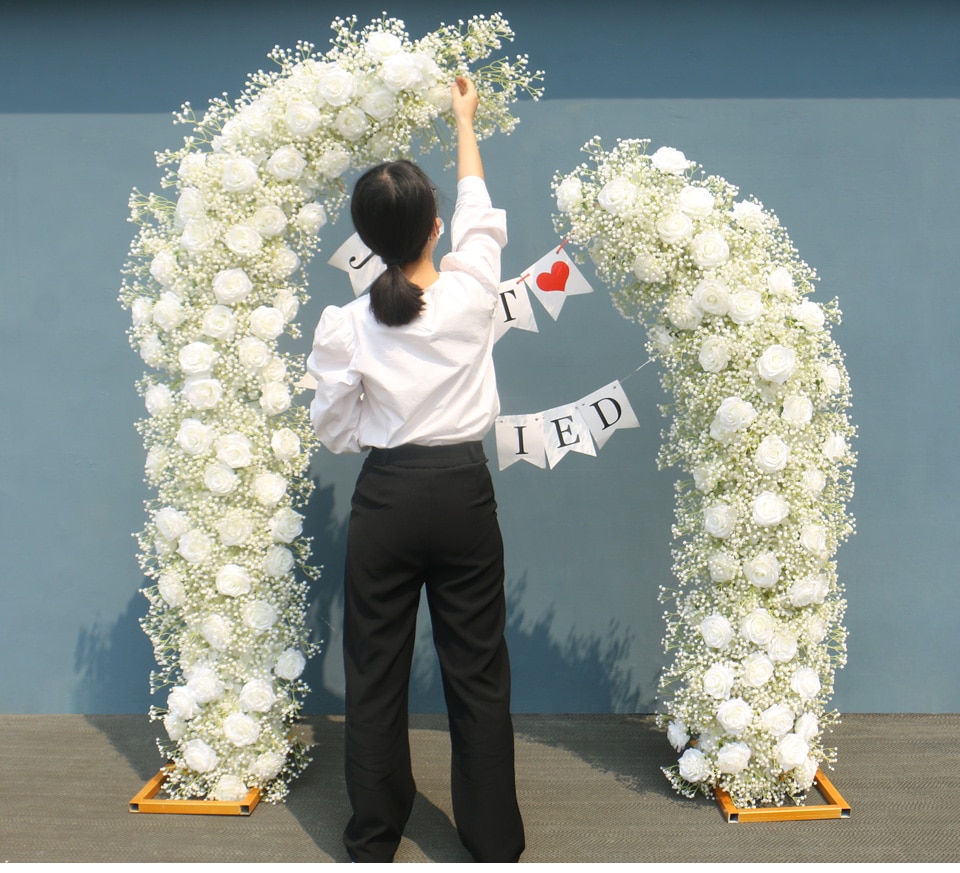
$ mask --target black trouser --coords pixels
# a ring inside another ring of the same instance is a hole
[[[403,446],[395,449],[371,451],[358,478],[350,519],[345,576],[344,655],[346,682],[346,782],[353,813],[343,838],[352,860],[392,861],[415,796],[408,737],[407,699],[420,590],[425,584],[446,699],[452,747],[451,791],[458,836],[478,861],[517,861],[524,847],[523,826],[516,800],[509,661],[503,634],[505,619],[503,549],[491,480],[481,443],[435,447]]]

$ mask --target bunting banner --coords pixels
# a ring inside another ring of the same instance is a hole
[[[386,268],[382,260],[377,256],[363,243],[358,234],[354,233],[334,252],[327,264],[348,273],[354,295],[358,297],[364,293],[374,281]]]
[[[539,332],[524,278],[519,277],[500,284],[498,292],[499,299],[498,310],[495,326],[495,334],[494,341],[497,342],[511,327],[532,332]]]
[[[495,429],[499,468],[503,470],[520,460],[541,468],[548,466],[553,469],[570,451],[596,457],[597,449],[603,447],[616,430],[639,427],[639,422],[619,381],[615,381],[578,401],[541,412],[522,415],[501,416],[496,420]]]
[[[552,250],[537,261],[525,272],[524,277],[531,291],[553,319],[557,320],[567,297],[590,293],[594,290],[582,273],[564,250],[565,241],[556,250]]]

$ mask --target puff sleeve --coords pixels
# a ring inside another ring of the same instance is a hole
[[[336,453],[361,451],[358,432],[363,396],[363,388],[360,374],[354,365],[356,346],[356,336],[348,314],[341,308],[330,306],[323,311],[314,335],[312,349],[307,361],[307,370],[317,381],[316,394],[310,405],[310,417],[320,442],[330,451]]]
[[[480,282],[491,293],[496,294],[499,288],[501,269],[501,249],[507,244],[506,214],[504,210],[493,207],[484,180],[475,176],[469,176],[459,180],[456,206],[451,221],[451,252],[443,257],[440,263],[440,270],[465,272]]]

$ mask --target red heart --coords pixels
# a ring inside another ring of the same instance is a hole
[[[561,260],[553,264],[550,271],[538,274],[536,280],[536,284],[541,290],[546,292],[553,291],[565,291],[565,286],[570,273],[569,265],[565,262]]]

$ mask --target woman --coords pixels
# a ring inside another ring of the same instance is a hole
[[[343,837],[351,860],[392,861],[415,797],[408,738],[407,696],[420,589],[426,589],[448,712],[452,751],[451,793],[458,834],[476,861],[517,861],[524,847],[523,826],[516,801],[509,661],[503,634],[505,619],[503,550],[492,486],[481,442],[500,410],[492,358],[494,317],[500,274],[500,250],[506,243],[505,213],[491,207],[473,124],[479,100],[473,83],[461,77],[450,87],[457,135],[458,197],[451,224],[452,250],[435,269],[434,250],[443,229],[432,184],[417,166],[404,160],[374,167],[357,181],[350,209],[359,237],[388,267],[365,296],[346,306],[324,309],[307,366],[318,383],[310,414],[321,442],[333,452],[370,450],[357,482],[349,525],[345,575],[344,656],[346,683],[346,781],[353,812]]]

